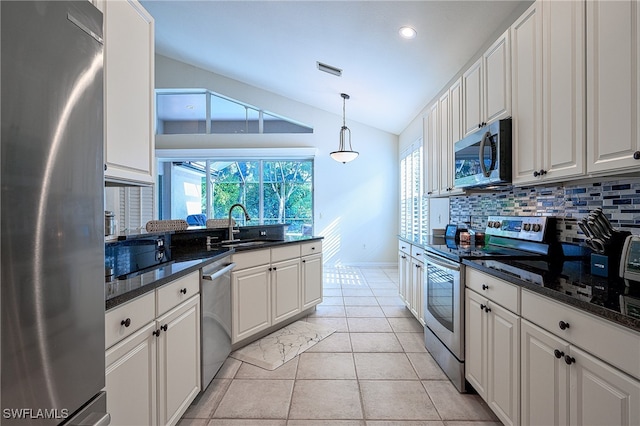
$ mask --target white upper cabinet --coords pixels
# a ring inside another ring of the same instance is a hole
[[[106,1],[99,5],[104,14],[105,52],[105,179],[114,181],[137,182],[147,184],[154,183],[154,134],[153,129],[154,107],[153,97],[154,89],[154,19],[136,0]]]
[[[448,196],[462,193],[463,190],[454,188],[454,144],[462,138],[462,78],[459,78],[447,91],[442,94],[438,102],[439,122],[439,150],[440,154],[437,166],[439,167],[439,188],[437,195],[444,196]]]
[[[511,112],[511,74],[510,41],[509,29],[507,30],[462,76],[464,99],[463,127],[465,136],[475,131],[479,128],[493,121],[510,116]]]
[[[622,171],[640,167],[640,6],[636,0],[624,1],[587,1],[587,100],[587,167],[590,174],[617,170]]]
[[[424,140],[426,144],[423,149],[424,154],[426,157],[424,161],[425,167],[425,193],[430,196],[438,195],[440,186],[440,165],[441,161],[440,153],[439,108],[439,103],[435,102],[428,110],[427,114],[424,118]]]
[[[560,2],[539,0],[530,7],[511,27],[512,41],[513,141],[513,182],[517,184],[535,183],[542,180],[556,180],[583,175],[585,171],[584,117],[585,113],[584,83],[585,79],[584,56],[584,2]]]

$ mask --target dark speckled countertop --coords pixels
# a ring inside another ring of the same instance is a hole
[[[630,286],[625,286],[624,281],[616,277],[609,278],[590,275],[590,263],[582,261],[568,261],[552,264],[542,261],[512,260],[500,259],[502,260],[463,260],[464,264],[537,293],[639,332],[640,332],[640,283],[634,283]]]
[[[220,246],[208,249],[172,248],[172,259],[145,272],[140,272],[125,279],[119,279],[115,278],[105,281],[105,289],[106,311],[142,295],[163,285],[187,275],[213,262],[220,260],[237,252],[268,248],[281,245],[320,240],[324,237],[304,236],[302,237],[288,237],[284,240],[267,242],[258,246],[238,247],[233,248]]]

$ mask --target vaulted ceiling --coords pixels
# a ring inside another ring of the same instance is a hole
[[[154,16],[157,53],[333,113],[342,114],[342,100],[340,93],[348,93],[351,97],[347,102],[347,120],[354,120],[398,135],[426,105],[490,38],[518,8],[522,9],[532,1],[456,1],[306,1],[230,1],[142,0],[142,5]],[[338,77],[318,70],[317,61],[342,69],[342,76]],[[403,25],[416,28],[417,36],[409,40],[400,37],[398,31]]]

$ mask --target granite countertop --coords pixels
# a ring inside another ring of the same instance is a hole
[[[225,247],[221,244],[205,249],[184,247],[180,248],[172,248],[172,259],[147,271],[135,273],[124,279],[113,279],[105,281],[105,289],[106,311],[142,295],[172,281],[187,275],[211,263],[231,255],[236,252],[241,252],[309,241],[323,240],[323,237],[309,236],[292,236],[279,241],[267,240],[266,243],[254,246]]]
[[[601,277],[590,274],[590,263],[578,260],[564,261],[541,273],[536,263],[547,263],[536,261],[532,262],[502,259],[498,260],[469,259],[463,260],[463,264],[545,296],[583,311],[608,320],[625,327],[640,332],[640,284],[636,283],[630,286],[626,286],[623,280],[617,277]],[[516,276],[510,272],[508,267],[501,270],[501,264],[516,267],[524,271],[531,271],[532,275],[528,277],[524,274]]]

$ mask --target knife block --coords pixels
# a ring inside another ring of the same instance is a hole
[[[619,277],[619,271],[620,259],[625,239],[631,233],[627,231],[618,231],[613,234],[606,246],[605,254],[591,253],[591,274],[593,275],[605,277]]]

